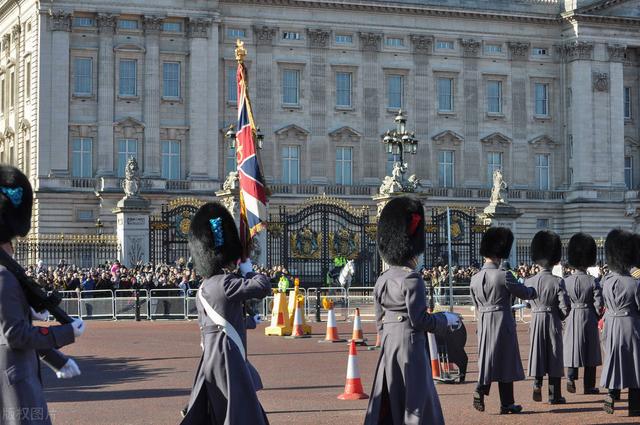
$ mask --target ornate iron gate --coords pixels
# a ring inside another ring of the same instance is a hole
[[[485,225],[476,223],[476,212],[474,208],[458,209],[450,208],[452,255],[452,265],[465,267],[480,264],[479,247],[481,238],[486,229]],[[432,210],[431,224],[426,227],[426,239],[425,266],[430,267],[448,264],[447,213],[446,209],[438,208]]]
[[[162,263],[172,264],[182,258],[186,262],[190,256],[187,240],[192,217],[203,203],[202,201],[192,198],[180,198],[162,206],[161,215],[150,217],[149,226],[149,238],[150,260],[154,265]]]
[[[268,225],[267,246],[267,258],[270,266],[284,266],[291,274],[300,278],[301,284],[306,287],[325,285],[327,273],[332,269],[334,257],[341,256],[355,261],[355,273],[351,286],[365,286],[374,284],[379,272],[377,254],[375,247],[375,225],[369,224],[369,212],[367,206],[357,209],[338,199],[322,196],[308,200],[298,211],[291,212],[291,208],[281,206],[277,214],[272,214]]]

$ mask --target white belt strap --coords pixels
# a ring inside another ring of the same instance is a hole
[[[242,355],[246,361],[246,356],[244,346],[240,336],[236,330],[231,323],[229,323],[226,319],[216,312],[206,300],[202,294],[201,290],[198,290],[198,296],[201,303],[208,317],[217,325],[221,327],[223,332],[235,343]]]

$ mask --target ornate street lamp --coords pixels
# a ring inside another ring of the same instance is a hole
[[[236,138],[235,125],[231,123],[227,128],[224,137],[229,140],[229,146],[233,149],[235,149],[236,143]],[[256,132],[255,136],[258,150],[263,148],[264,135],[261,131],[259,127],[256,127]]]
[[[100,218],[98,218],[95,223],[96,233],[98,236],[102,235],[104,225],[103,224]]]
[[[382,141],[387,146],[386,149],[387,153],[394,155],[394,167],[399,162],[402,179],[403,181],[405,172],[406,174],[405,158],[405,154],[416,154],[418,141],[415,137],[415,133],[406,130],[406,118],[401,109],[395,119],[396,129],[385,132]]]

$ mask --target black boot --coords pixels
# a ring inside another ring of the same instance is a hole
[[[541,393],[542,387],[542,382],[543,378],[541,377],[535,377],[534,381],[532,397],[533,401],[540,402],[542,401],[542,397]]]
[[[473,396],[473,407],[477,410],[481,412],[485,412],[484,396],[489,393],[490,385],[482,385],[478,384]]]
[[[566,386],[567,390],[567,392],[571,393],[575,393],[576,391],[575,380],[579,379],[578,378],[578,368],[570,367],[568,368],[567,369],[567,377],[568,377]]]
[[[629,391],[629,407],[628,414],[631,418],[631,416],[636,417],[640,416],[640,389],[630,388]]]
[[[614,413],[615,401],[615,390],[610,389],[607,396],[605,397],[604,401],[603,410],[608,414],[612,414]]]
[[[500,414],[518,414],[522,412],[522,407],[521,405],[511,404],[513,405],[503,406],[501,404],[500,410]]]
[[[500,414],[519,414],[522,410],[522,406],[514,404],[514,397],[513,382],[504,383],[500,382],[499,385],[500,400],[501,402]]]
[[[596,380],[596,367],[585,367],[584,376],[584,394],[598,394],[600,393],[599,389],[595,386]]]
[[[561,390],[561,377],[549,377],[549,391],[548,389],[549,397],[549,404],[555,405],[560,404],[566,404],[566,398],[562,397]]]

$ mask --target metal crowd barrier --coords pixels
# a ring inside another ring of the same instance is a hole
[[[349,310],[348,314],[353,315],[353,310],[359,307],[362,320],[375,320],[374,302],[373,291],[374,287],[350,287],[347,291],[348,310]]]
[[[135,290],[116,290],[114,300],[114,319],[127,318],[135,318],[136,298]],[[148,291],[144,289],[139,289],[140,317],[145,319],[149,319],[149,306]]]
[[[190,289],[187,291],[187,295],[185,299],[186,311],[186,319],[197,319],[198,315],[198,312],[196,304],[197,289]]]
[[[79,305],[78,292],[76,291],[59,291],[58,294],[62,299],[60,304],[60,308],[67,312],[70,316],[79,317],[81,316],[80,303]]]
[[[80,294],[79,302],[81,317],[84,319],[96,318],[101,319],[107,318],[112,319],[115,317],[113,292],[110,290],[91,290],[89,291],[82,291]]]
[[[321,301],[325,297],[334,302],[334,311],[336,316],[336,320],[348,320],[350,314],[349,309],[349,304],[347,291],[341,287],[323,287],[319,288],[309,288],[307,292],[308,296],[307,298],[306,313],[308,317],[310,315],[315,316],[317,297],[319,293]],[[321,315],[326,313],[320,304]]]
[[[149,298],[150,310],[149,317],[151,320],[160,319],[182,319],[186,318],[186,298],[183,290],[177,289],[151,289]]]

